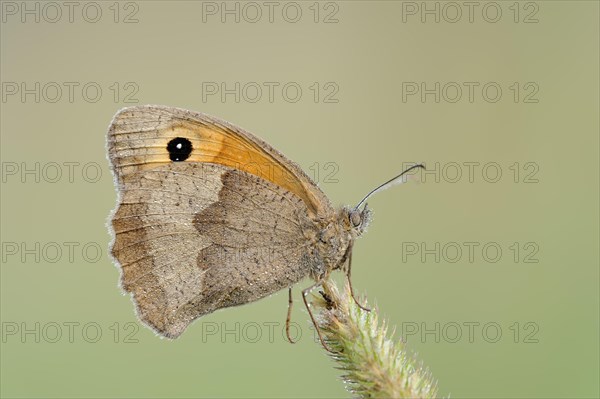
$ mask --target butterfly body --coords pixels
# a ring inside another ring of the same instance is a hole
[[[116,114],[108,132],[108,153],[119,195],[118,205],[112,216],[111,226],[114,238],[110,251],[120,268],[122,288],[132,295],[139,317],[161,335],[173,338],[179,336],[194,319],[219,309],[252,302],[293,285],[307,276],[319,282],[333,270],[342,268],[351,253],[353,242],[364,230],[370,219],[368,208],[361,211],[350,208],[334,209],[321,191],[300,168],[266,143],[242,129],[203,114],[162,106],[139,106],[123,109]]]

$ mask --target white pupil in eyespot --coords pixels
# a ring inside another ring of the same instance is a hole
[[[176,146],[177,149],[181,149],[182,147],[182,143],[177,143]]]

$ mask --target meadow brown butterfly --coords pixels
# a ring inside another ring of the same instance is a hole
[[[170,107],[148,105],[124,108],[116,114],[109,128],[107,141],[108,155],[118,191],[118,205],[112,215],[111,225],[114,239],[110,247],[115,263],[121,267],[121,287],[132,296],[140,319],[160,335],[171,338],[177,338],[192,321],[215,310],[252,302],[289,287],[288,332],[292,299],[291,287],[305,277],[310,276],[316,283],[302,291],[304,303],[314,324],[314,318],[306,299],[307,294],[337,269],[344,271],[349,279],[353,243],[365,230],[370,220],[370,210],[364,204],[368,196],[402,180],[399,175],[375,189],[355,207],[346,207],[336,210],[321,190],[298,166],[269,145],[245,130],[204,114]],[[327,348],[318,329],[322,344]]]

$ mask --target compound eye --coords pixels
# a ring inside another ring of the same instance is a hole
[[[362,223],[362,219],[360,213],[357,211],[352,211],[349,216],[350,221],[353,227],[358,227]]]

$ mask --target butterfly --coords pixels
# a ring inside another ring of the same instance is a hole
[[[165,106],[145,105],[123,108],[114,117],[108,131],[107,151],[118,194],[118,204],[111,216],[110,228],[113,236],[110,253],[121,271],[121,288],[132,296],[139,318],[161,336],[176,338],[197,318],[219,309],[250,303],[288,287],[289,303],[286,324],[287,337],[292,342],[289,332],[292,303],[292,286],[307,276],[315,283],[301,292],[303,300],[315,327],[316,322],[306,298],[310,291],[321,284],[335,270],[343,270],[350,281],[352,251],[355,240],[363,234],[372,217],[365,201],[374,193],[401,181],[400,176],[421,165],[415,165],[372,191],[355,207],[334,208],[323,192],[300,167],[258,137],[229,123],[201,113]],[[324,347],[328,349],[318,327],[318,335]]]

